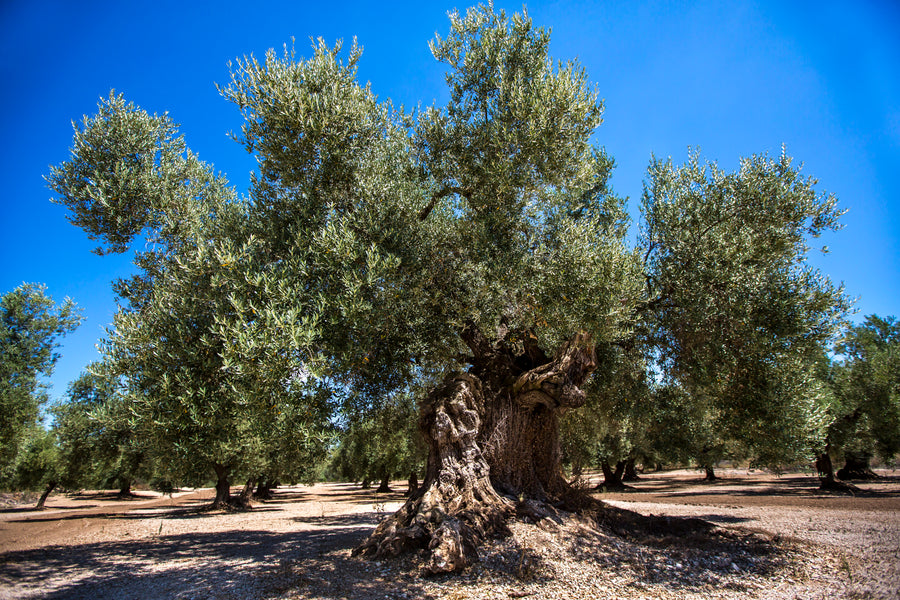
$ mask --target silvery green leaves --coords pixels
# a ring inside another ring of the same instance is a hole
[[[695,395],[711,397],[722,429],[750,445],[767,460],[774,460],[773,436],[759,436],[766,426],[784,432],[784,458],[799,456],[799,448],[811,444],[822,431],[821,406],[826,400],[809,381],[814,364],[840,324],[850,305],[842,290],[806,263],[810,240],[826,229],[838,229],[840,212],[833,196],[816,192],[813,180],[803,177],[784,153],[777,160],[761,155],[742,160],[736,173],[725,173],[714,163],[703,163],[695,152],[684,166],[676,167],[669,161],[652,161],[642,203],[644,222],[639,242],[645,254],[651,323],[667,377],[688,387]]]
[[[71,210],[69,220],[86,231],[89,237],[104,243],[94,251],[100,254],[127,251],[135,236],[144,233],[154,242],[177,246],[194,232],[184,230],[196,224],[197,217],[214,210],[217,204],[234,200],[234,194],[223,178],[216,176],[188,150],[175,125],[167,115],[152,116],[111,92],[109,97],[100,101],[97,115],[84,118],[80,125],[73,124],[75,130],[70,160],[52,169],[47,179],[50,187],[57,195],[53,200]]]

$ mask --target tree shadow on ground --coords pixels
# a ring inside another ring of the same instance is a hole
[[[417,576],[415,555],[377,562],[350,557],[350,551],[364,540],[379,519],[376,513],[363,513],[350,515],[297,518],[297,532],[235,531],[152,536],[139,539],[51,547],[0,554],[0,597],[14,586],[17,594],[52,599],[116,599],[125,597],[140,600],[161,598],[232,599],[284,594],[290,590],[293,597],[337,598],[430,598],[425,581]],[[693,589],[698,567],[706,580],[726,576],[736,567],[759,573],[771,572],[783,564],[784,556],[775,542],[760,537],[719,531],[713,524],[698,519],[649,517],[608,506],[584,542],[572,543],[572,560],[588,560],[615,568],[625,566],[646,575],[648,583],[661,582],[668,588]],[[532,564],[528,573],[541,572],[540,558],[534,548],[507,547],[504,551],[485,553],[486,564],[482,566],[514,587],[523,581],[522,560]],[[478,574],[470,573],[437,579],[464,588],[468,582],[477,582]],[[682,573],[665,566],[676,561],[704,560]],[[540,584],[540,578],[531,578],[532,583]],[[625,541],[626,549],[615,538]]]
[[[163,498],[163,496],[138,492],[132,492],[128,494],[122,495],[117,491],[82,491],[65,494],[67,497],[78,500],[82,500],[86,499],[107,502],[129,502],[155,500]]]
[[[657,500],[697,497],[792,498],[814,498],[852,496],[871,498],[900,498],[900,489],[894,489],[900,478],[891,476],[865,482],[857,491],[838,492],[820,489],[819,479],[811,475],[789,475],[775,479],[756,480],[752,478],[731,477],[721,478],[711,482],[699,479],[643,479],[633,484],[631,489],[626,492],[615,490],[601,495],[602,499],[620,499],[628,501],[641,501],[640,495],[645,495]],[[877,489],[886,485],[892,489]]]
[[[373,526],[355,518],[333,519],[327,529],[277,533],[262,531],[232,531],[212,534],[198,533],[162,536],[128,541],[46,547],[34,550],[0,554],[0,596],[4,587],[13,583],[17,592],[27,596],[29,590],[51,583],[53,590],[42,592],[41,597],[51,599],[116,599],[126,597],[138,600],[165,598],[242,598],[263,596],[313,584],[327,587],[328,572],[366,573],[372,565],[349,557],[349,550],[361,541]],[[348,589],[337,590],[334,597],[384,597],[387,592],[403,592],[406,588],[402,581],[392,581],[389,586],[361,577],[353,579]],[[327,561],[314,571],[308,569],[327,555]]]

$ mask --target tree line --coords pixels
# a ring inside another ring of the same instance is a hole
[[[406,505],[358,550],[379,556],[427,546],[429,571],[453,571],[472,562],[479,542],[513,516],[576,505],[577,490],[564,472],[602,466],[608,485],[616,485],[634,463],[692,462],[708,470],[723,458],[741,458],[766,467],[816,461],[824,485],[836,482],[830,459],[843,455],[856,475],[874,453],[891,460],[900,442],[896,321],[872,316],[856,327],[845,323],[851,304],[842,289],[807,261],[817,237],[840,228],[841,208],[787,154],[744,157],[732,173],[692,151],[685,164],[650,157],[634,243],[626,203],[609,185],[615,160],[593,141],[603,118],[603,102],[577,61],[554,62],[549,55],[549,33],[527,18],[482,6],[451,15],[449,35],[431,40],[432,55],[446,67],[449,102],[411,111],[378,98],[356,78],[362,50],[317,42],[304,60],[292,48],[238,60],[221,92],[245,117],[238,140],[258,161],[248,192],[240,196],[212,166],[198,159],[169,115],[152,115],[113,92],[75,127],[70,159],[50,170],[47,182],[72,223],[98,242],[97,254],[134,252],[136,274],[113,283],[120,307],[102,343],[102,359],[71,385],[47,432],[37,425],[41,378],[52,368],[57,340],[79,321],[70,302],[56,307],[39,287],[24,286],[4,296],[4,404],[3,471],[4,481],[34,486],[36,478],[71,487],[103,477],[125,490],[133,480],[152,478],[172,486],[216,480],[216,506],[246,502],[252,486],[308,477],[330,455],[334,474],[367,481],[425,472]],[[228,488],[236,480],[247,483],[241,498],[232,499]],[[33,360],[17,343],[43,343]]]

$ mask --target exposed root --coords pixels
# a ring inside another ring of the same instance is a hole
[[[482,394],[480,380],[464,373],[449,380],[431,395],[420,424],[427,433],[431,446],[425,483],[415,495],[411,496],[399,511],[380,524],[373,533],[353,554],[370,557],[395,556],[411,550],[428,549],[423,571],[427,574],[461,571],[478,559],[477,547],[486,537],[507,534],[506,519],[512,512],[512,503],[497,494],[489,480],[489,468],[482,455],[476,440],[480,424]]]

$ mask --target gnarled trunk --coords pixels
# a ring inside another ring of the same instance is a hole
[[[380,486],[376,489],[376,493],[389,493],[392,491],[389,485],[390,481],[389,475],[383,475],[380,481]]]
[[[624,473],[622,479],[623,482],[632,482],[640,480],[636,470],[636,462],[635,458],[630,458],[626,460]]]
[[[272,498],[271,487],[268,481],[261,479],[260,480],[253,495],[254,498],[262,500],[268,500]]]
[[[605,458],[601,460],[601,469],[604,475],[604,481],[597,485],[597,489],[602,491],[615,490],[620,490],[626,487],[622,479],[626,464],[626,461],[618,461],[613,469],[608,460]]]
[[[227,508],[230,504],[231,500],[230,491],[230,486],[228,478],[229,474],[229,469],[221,465],[214,465],[214,470],[217,477],[216,487],[216,494],[210,509],[220,509]]]
[[[233,501],[233,506],[245,510],[252,509],[251,498],[255,483],[255,478],[249,478],[241,492]]]
[[[131,478],[127,478],[120,481],[118,496],[124,498],[130,497],[134,495],[131,490],[132,482]]]
[[[411,496],[415,494],[418,489],[419,485],[417,474],[415,471],[410,473],[408,480],[408,488],[405,496]]]
[[[877,479],[880,477],[872,470],[869,465],[870,458],[868,456],[845,453],[845,464],[837,473],[838,478],[842,480],[870,480]]]
[[[718,478],[715,473],[713,465],[703,465],[705,472],[705,481],[716,481]]]
[[[858,489],[851,484],[846,483],[837,479],[834,472],[833,465],[830,454],[830,443],[827,443],[824,451],[816,456],[815,466],[819,477],[821,490],[836,491],[840,491],[844,492]]]
[[[572,491],[562,475],[558,434],[558,417],[562,410],[584,404],[584,394],[579,388],[596,365],[593,347],[587,336],[577,336],[561,348],[552,361],[547,358],[527,336],[522,344],[526,352],[515,355],[502,340],[492,345],[476,330],[469,327],[462,336],[474,353],[471,371],[451,376],[424,402],[419,424],[429,446],[426,475],[423,484],[392,517],[382,522],[371,536],[353,553],[374,557],[395,555],[411,549],[427,548],[426,574],[461,570],[477,559],[477,546],[485,537],[508,532],[505,520],[517,513],[537,520],[553,512],[552,503],[563,502]]]

